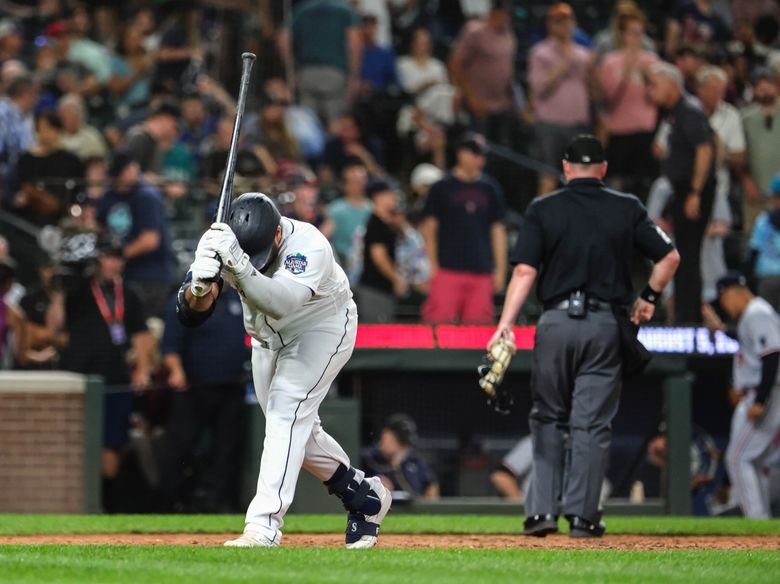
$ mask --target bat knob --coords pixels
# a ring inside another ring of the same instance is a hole
[[[242,53],[242,59],[244,60],[248,60],[253,61],[256,59],[256,55],[253,53],[249,52],[246,52]]]

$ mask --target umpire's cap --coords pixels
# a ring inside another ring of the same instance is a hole
[[[587,165],[603,163],[606,159],[603,147],[599,141],[595,136],[588,134],[582,134],[575,137],[569,144],[564,154],[564,159],[570,163]]]
[[[716,289],[718,296],[727,290],[733,287],[739,287],[748,288],[747,278],[742,274],[736,271],[730,271],[719,279],[716,284]]]
[[[267,195],[257,192],[242,194],[232,202],[228,224],[234,233],[242,249],[249,255],[252,265],[259,270],[264,269],[271,258],[276,232],[281,220],[281,216],[275,205]]]

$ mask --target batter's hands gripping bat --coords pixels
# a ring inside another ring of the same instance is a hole
[[[499,413],[504,415],[509,414],[514,401],[511,395],[506,389],[501,387],[502,382],[516,349],[514,342],[510,339],[501,337],[489,347],[484,363],[477,368],[480,376],[479,385],[488,397],[488,403]]]
[[[252,67],[257,55],[245,51],[242,55],[242,73],[234,123],[230,146],[228,153],[215,221],[227,224],[229,216],[232,197],[232,189],[237,156],[238,143],[241,124],[245,108]]]

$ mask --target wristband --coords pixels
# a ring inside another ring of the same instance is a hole
[[[657,292],[651,288],[649,283],[640,294],[639,297],[643,300],[654,305],[656,305],[660,299],[661,295],[661,292]]]

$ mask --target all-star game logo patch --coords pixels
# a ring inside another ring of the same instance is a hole
[[[295,275],[302,274],[306,270],[308,263],[307,257],[299,253],[287,255],[284,262],[285,269]]]

